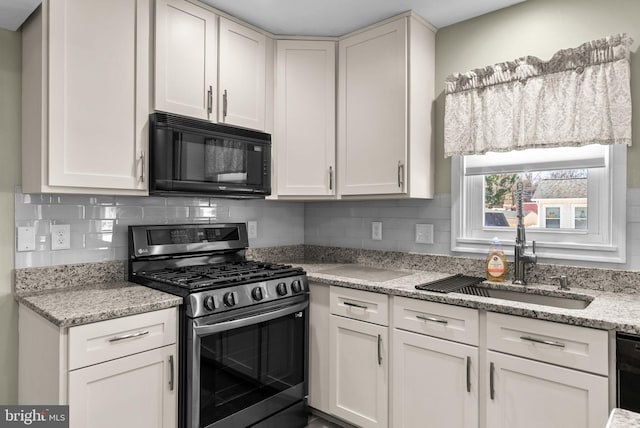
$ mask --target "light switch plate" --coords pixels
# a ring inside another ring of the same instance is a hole
[[[17,236],[17,251],[35,251],[35,227],[18,227]]]
[[[416,224],[415,235],[415,242],[423,244],[434,244],[434,228],[433,224]]]
[[[70,249],[70,224],[64,225],[51,225],[51,249],[53,250]]]
[[[248,238],[251,239],[257,239],[258,229],[257,221],[248,221],[247,224],[247,230]]]
[[[372,227],[372,240],[382,240],[382,222],[373,222],[371,223]]]

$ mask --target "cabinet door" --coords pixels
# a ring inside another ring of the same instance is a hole
[[[395,329],[393,333],[393,392],[392,399],[393,427],[398,428],[414,428],[442,427],[453,428],[478,428],[478,348]]]
[[[148,138],[149,88],[150,0],[115,0],[107,2],[99,0],[57,0],[49,2],[49,79],[48,122],[49,126],[48,171],[48,185],[84,188],[146,189],[144,154]]]
[[[260,130],[265,130],[265,113],[266,103],[265,99],[266,83],[266,36],[258,32],[221,17],[219,32],[219,104],[222,108],[219,112],[219,122]]]
[[[489,351],[485,371],[487,378],[488,396],[486,402],[487,427],[496,428],[599,428],[605,426],[608,414],[608,378],[564,368],[495,352]]]
[[[198,118],[216,120],[215,97],[217,72],[216,15],[185,0],[156,0],[155,41],[155,109]]]
[[[340,160],[339,189],[342,195],[385,194],[399,194],[405,192],[407,128],[407,23],[403,18],[341,40],[339,46],[338,156]]]
[[[176,397],[177,385],[175,377],[176,369],[176,351],[175,344],[69,372],[69,384],[70,422],[72,428],[82,428],[86,427],[97,428],[127,427],[136,428],[175,428],[177,421],[176,412],[177,404]]]
[[[330,319],[330,358],[329,362],[330,382],[330,413],[362,428],[378,427],[388,427],[388,328],[382,326],[332,315]]]
[[[275,138],[277,185],[278,195],[329,196],[335,193],[335,43],[330,41],[313,41],[279,40],[277,44],[276,75],[276,93]]]

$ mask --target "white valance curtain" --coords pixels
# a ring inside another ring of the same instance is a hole
[[[447,77],[446,82],[444,148],[445,156],[477,154],[534,148],[580,146],[592,144],[631,144],[631,103],[629,49],[633,41],[625,33],[586,43],[576,48],[558,51],[547,63],[531,56]]]

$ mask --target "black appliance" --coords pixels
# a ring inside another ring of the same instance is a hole
[[[623,333],[617,333],[616,348],[616,374],[617,396],[617,407],[636,412],[640,412],[640,336]]]
[[[271,194],[271,138],[270,134],[248,129],[213,123],[207,121],[159,112],[150,115],[150,134],[149,153],[150,181],[149,190],[150,194],[168,195],[173,194],[189,194],[224,197],[263,197]]]
[[[166,225],[129,226],[129,248],[128,277],[130,281],[184,297],[184,303],[180,306],[179,411],[179,428],[253,427],[258,428],[303,428],[307,422],[308,360],[308,284],[305,272],[299,267],[246,260],[245,253],[248,243],[245,223]]]

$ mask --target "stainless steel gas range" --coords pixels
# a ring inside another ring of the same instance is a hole
[[[302,269],[286,265],[265,263],[246,260],[245,253],[248,243],[245,223],[219,224],[129,226],[129,280],[184,297],[180,310],[179,407],[179,427],[184,428],[227,427],[292,428],[305,427],[307,412],[306,404],[308,371],[308,285],[305,273]]]

